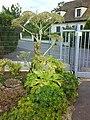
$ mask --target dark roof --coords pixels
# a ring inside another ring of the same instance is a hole
[[[60,9],[56,10],[56,12],[61,11],[66,11],[66,14],[64,16],[65,22],[67,22],[71,21],[69,22],[74,21],[78,21],[87,20],[90,16],[90,0],[75,0],[70,2],[64,3],[64,4]],[[83,15],[81,15],[83,16],[79,18],[75,18],[75,8],[79,8],[80,7],[86,7],[87,9]]]

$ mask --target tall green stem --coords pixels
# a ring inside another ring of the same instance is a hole
[[[52,48],[55,43],[54,41],[52,44],[46,51],[43,55],[44,57],[48,52],[51,48]]]
[[[41,52],[40,51],[40,43],[42,42],[38,41],[36,42],[34,42],[34,55],[36,56],[40,56]]]
[[[31,32],[21,25],[20,26],[20,27],[32,35],[33,35],[33,36],[36,40],[37,41],[38,41],[36,37],[34,36],[32,32]]]

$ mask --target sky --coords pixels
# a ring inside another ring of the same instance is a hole
[[[4,7],[9,7],[13,4],[15,4],[20,3],[18,4],[22,7],[22,11],[24,11],[29,10],[34,12],[38,11],[39,12],[46,11],[50,11],[57,7],[57,6],[59,2],[64,2],[62,1],[66,2],[71,1],[73,0],[0,0],[0,13],[2,10],[2,5],[6,6]]]

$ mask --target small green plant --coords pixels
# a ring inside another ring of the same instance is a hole
[[[7,65],[6,65],[9,70],[14,77],[19,75],[20,70],[22,67],[20,63],[11,61],[12,60],[7,60]]]
[[[18,75],[19,75],[20,70],[22,66],[21,65],[21,64],[17,62],[15,63],[14,61],[7,59],[1,59],[0,62],[0,74],[3,75],[3,73],[4,73],[6,68],[9,70],[14,77]]]
[[[19,55],[21,56],[17,56],[18,58],[19,59],[24,61],[24,66],[27,66],[30,71],[31,66],[30,57],[30,52],[25,52],[21,54]]]
[[[4,73],[6,64],[6,59],[0,59],[0,74],[2,75]]]

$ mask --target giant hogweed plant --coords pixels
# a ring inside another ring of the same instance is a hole
[[[48,48],[48,50],[43,54],[46,55],[49,50],[54,46],[55,42],[55,41],[59,41],[63,39],[58,35],[53,33],[48,35],[47,33],[48,29],[50,29],[52,25],[58,22],[59,23],[60,23],[64,20],[63,17],[55,13],[44,12],[40,13],[34,13],[31,11],[26,11],[24,12],[23,12],[21,16],[16,19],[13,20],[12,24],[13,26],[17,26],[21,28],[23,28],[21,29],[27,32],[34,37],[34,38],[36,42],[34,42],[34,52],[35,56],[37,55],[39,56],[41,54],[40,49],[40,45],[42,40],[42,36],[45,34],[47,34],[53,41],[52,40],[50,48]]]

